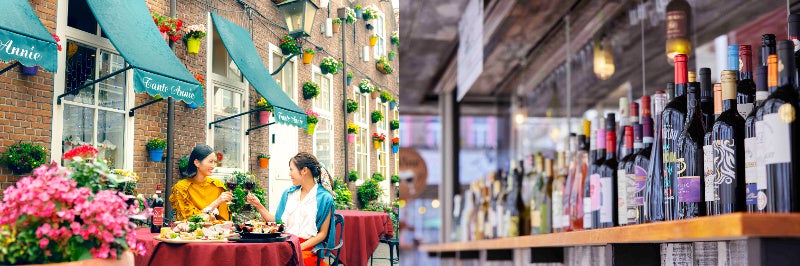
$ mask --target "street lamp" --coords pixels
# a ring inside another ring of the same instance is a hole
[[[317,12],[318,8],[311,0],[288,0],[276,5],[283,16],[289,31],[289,35],[296,38],[308,37],[312,31],[312,27],[316,12]]]

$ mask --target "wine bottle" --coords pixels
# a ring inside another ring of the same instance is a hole
[[[776,55],[776,40],[774,34],[763,34],[762,37],[762,43],[759,55],[759,66],[767,66],[767,60],[769,55]]]
[[[552,232],[552,227],[551,225],[552,221],[551,212],[550,208],[552,203],[552,194],[553,184],[554,180],[553,163],[552,159],[548,158],[544,160],[545,168],[543,175],[544,179],[544,184],[540,192],[542,196],[540,202],[541,215],[539,220],[540,224],[539,226],[540,230],[538,233],[544,234]]]
[[[624,132],[623,128],[628,125],[633,121],[629,121],[630,107],[630,103],[627,97],[621,97],[619,100],[619,108],[617,118],[619,126],[618,125],[619,129],[617,133],[616,140],[619,140],[615,143],[616,147],[617,155],[616,161],[620,162],[623,157],[627,155],[623,149],[624,143]]]
[[[800,14],[792,13],[794,14],[789,14],[788,19],[788,39],[794,43],[794,54],[795,66],[800,65]],[[794,80],[800,80],[800,73],[795,73]],[[782,60],[779,54],[779,61],[783,61]]]
[[[584,196],[584,185],[588,170],[589,160],[589,140],[591,129],[591,124],[588,120],[584,120],[583,127],[583,133],[584,135],[579,135],[579,139],[583,136],[583,140],[579,144],[579,151],[577,157],[577,167],[574,173],[574,177],[569,185],[571,188],[571,193],[569,201],[570,219],[570,226],[571,230],[583,230],[584,206],[583,200]]]
[[[566,152],[560,152],[557,160],[558,170],[555,174],[552,189],[553,189],[552,196],[552,232],[564,232],[564,227],[568,221],[563,221],[564,209],[563,194],[564,190],[565,176],[567,171],[566,168]]]
[[[161,229],[164,224],[164,202],[160,195],[161,195],[161,185],[157,185],[156,190],[154,195],[153,193],[153,203],[152,218],[150,226],[150,233],[160,233]]]
[[[712,145],[713,140],[712,136],[713,120],[711,124],[706,130],[706,133],[704,137],[704,144],[703,148],[704,156],[704,200],[706,203],[706,216],[713,215],[716,211],[714,203],[716,197],[715,192],[715,185],[714,181],[716,178],[714,167],[714,151]],[[722,112],[722,89],[721,84],[717,83],[713,86],[714,112],[714,120],[716,120]]]
[[[663,159],[664,154],[662,133],[663,131],[663,111],[666,104],[666,93],[662,91],[658,91],[652,98],[653,104],[653,115],[656,119],[654,133],[655,133],[653,146],[646,172],[647,176],[644,200],[644,212],[646,222],[651,222],[664,221],[664,181],[665,173]],[[668,90],[669,88],[672,83],[668,83]]]
[[[534,172],[535,174],[532,178],[532,188],[531,190],[533,194],[529,204],[531,207],[530,215],[531,219],[530,224],[530,228],[531,234],[541,234],[542,231],[550,231],[541,228],[543,222],[541,218],[547,215],[540,213],[547,210],[542,209],[542,198],[547,197],[541,193],[546,185],[546,181],[542,181],[544,174],[543,158],[539,152],[533,155],[535,168]],[[547,203],[548,210],[553,201]]]
[[[700,83],[696,82],[690,82],[688,86],[687,99],[687,110],[686,123],[678,138],[677,146],[677,163],[682,166],[676,171],[678,176],[675,188],[677,189],[678,205],[678,219],[692,218],[705,214],[705,204],[702,198],[703,192],[702,177],[704,177],[703,169],[704,165],[703,151],[702,149],[705,133],[702,114],[698,99],[700,88]]]
[[[633,127],[628,125],[620,128],[624,131],[623,135],[624,141],[623,149],[626,154],[618,164],[617,171],[617,181],[615,184],[616,190],[617,214],[617,225],[622,226],[628,224],[628,196],[629,198],[628,192],[632,189],[633,183],[633,178],[628,179],[627,169],[626,166],[633,154],[633,142],[634,140]],[[634,123],[638,125],[638,122]]]
[[[635,205],[634,218],[637,224],[641,224],[645,222],[644,218],[645,188],[647,181],[647,170],[649,163],[653,142],[653,122],[651,116],[651,104],[650,96],[644,95],[641,99],[641,113],[640,117],[642,132],[642,150],[636,153],[633,161],[634,173],[635,194],[634,199]]]
[[[686,55],[678,54],[675,58],[674,76],[675,80],[675,97],[666,106],[662,114],[662,121],[663,161],[665,172],[666,173],[663,180],[664,198],[664,215],[665,220],[672,220],[676,219],[677,211],[677,202],[674,185],[677,180],[677,173],[681,166],[677,161],[677,137],[684,127],[687,110],[686,96],[685,94],[687,83],[687,59]]]
[[[738,114],[736,103],[736,71],[723,70],[721,75],[722,89],[722,112],[715,122],[712,129],[712,148],[714,152],[714,170],[715,174],[714,185],[715,197],[713,203],[715,215],[724,214],[745,210],[744,177],[744,119]]]
[[[618,163],[616,159],[616,145],[615,122],[615,117],[614,113],[608,113],[606,120],[606,159],[597,171],[600,175],[599,185],[599,197],[600,203],[599,218],[599,223],[598,228],[603,228],[612,227],[618,224],[617,219],[617,206],[614,206],[617,192],[614,188],[617,181],[617,171]]]
[[[714,99],[711,80],[711,72],[709,68],[701,68],[698,72],[698,80],[700,83],[700,109],[702,113],[704,129],[705,132],[710,132],[711,127],[714,121]]]
[[[521,200],[519,196],[519,190],[521,183],[522,169],[520,168],[521,164],[520,162],[512,171],[512,175],[510,175],[507,184],[507,191],[509,191],[506,195],[506,204],[505,208],[508,215],[508,220],[506,237],[513,237],[520,236],[521,229],[520,225],[521,215],[521,208],[520,206]]]
[[[688,29],[690,28],[692,15],[691,12],[691,7],[686,0],[671,0],[666,7],[666,35],[667,39],[666,44],[666,56],[670,65],[674,65],[674,57],[678,54],[682,54],[689,55],[691,51],[691,43],[688,37]]]
[[[757,113],[761,112],[763,118],[763,111],[760,110],[764,101],[768,97],[767,86],[767,66],[758,66],[755,71],[756,97],[753,109],[745,119],[745,159],[746,207],[748,212],[763,212],[766,206],[766,201],[762,199],[763,205],[759,205],[759,196],[761,192],[766,200],[766,182],[765,169],[762,161],[761,163],[758,155],[759,149],[764,149],[758,147],[756,142],[755,125]],[[763,172],[763,180],[758,176]],[[777,75],[775,80],[777,83]]]
[[[763,117],[756,122],[756,138],[770,149],[759,153],[762,157],[766,171],[766,212],[797,212],[800,204],[797,203],[797,180],[799,172],[798,165],[800,158],[800,125],[795,119],[798,106],[797,80],[793,74],[797,73],[792,56],[798,56],[798,47],[794,47],[794,54],[791,53],[792,41],[777,41],[779,79],[778,86],[763,103]],[[789,34],[795,36],[800,36],[800,14],[791,14],[789,18]]]
[[[589,173],[591,173],[584,183],[584,229],[589,229],[598,228],[599,224],[600,196],[600,175],[598,171],[599,168],[605,160],[606,144],[605,138],[606,132],[603,125],[604,120],[601,118],[598,123],[597,136],[595,141],[597,144],[596,159],[591,165],[590,163]]]
[[[752,53],[750,45],[740,45],[738,53],[739,53],[737,62],[739,74],[739,80],[737,84],[737,109],[742,117],[746,118],[752,110],[756,91],[752,71]]]

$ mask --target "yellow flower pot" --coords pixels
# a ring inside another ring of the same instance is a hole
[[[307,132],[309,135],[313,135],[315,130],[316,124],[314,123],[309,123],[308,126]]]
[[[373,47],[377,44],[378,38],[374,36],[370,37],[370,46],[374,46]]]
[[[200,38],[189,38],[186,43],[187,47],[187,52],[190,54],[198,54],[200,46],[201,41]]]
[[[313,55],[315,55],[310,53],[304,52],[303,52],[303,56],[302,59],[304,64],[310,64],[312,63]]]
[[[374,140],[376,141],[373,141],[373,145],[375,150],[380,150],[382,142],[378,141]]]

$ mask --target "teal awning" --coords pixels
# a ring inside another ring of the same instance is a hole
[[[117,50],[134,70],[134,88],[137,93],[146,92],[153,96],[160,95],[164,97],[169,97],[189,103],[193,102],[199,106],[204,106],[203,87],[184,66],[169,47],[155,25],[144,0],[86,0],[103,31]]]
[[[38,65],[50,72],[55,72],[57,69],[57,45],[53,37],[47,30],[36,15],[28,0],[11,0],[9,1],[3,1],[0,11],[0,60],[7,62],[18,60],[22,65],[29,66]]]
[[[278,84],[272,77],[265,67],[247,30],[211,12],[212,20],[220,37],[230,56],[245,77],[260,95],[266,99],[273,106],[275,117],[277,122],[296,126],[305,129],[307,128],[305,112],[293,101],[287,96]]]

